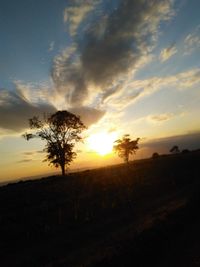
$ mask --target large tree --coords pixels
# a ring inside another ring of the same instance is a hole
[[[69,165],[76,156],[76,154],[73,150],[76,143],[82,140],[81,133],[86,127],[82,122],[79,117],[69,112],[64,110],[65,111],[58,111],[54,114],[50,115],[49,117],[45,117],[41,120],[40,118],[35,116],[29,120],[29,124],[32,131],[31,133],[26,133],[22,136],[27,140],[34,138],[39,138],[46,141],[46,145],[44,150],[47,154],[46,160],[56,167],[60,167],[62,171],[62,175],[65,175],[65,171],[66,165]]]
[[[119,157],[123,158],[126,163],[130,162],[129,161],[129,155],[135,153],[136,153],[136,151],[139,147],[138,148],[138,143],[140,138],[134,139],[136,140],[131,140],[129,134],[125,134],[122,138],[115,141],[116,145],[114,145],[114,151],[118,153]]]

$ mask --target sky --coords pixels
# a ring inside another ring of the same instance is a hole
[[[112,153],[103,156],[98,153],[88,140],[96,138],[98,143],[103,144],[107,135],[112,141],[127,133],[133,138],[140,137],[140,146],[136,158],[148,157],[155,150],[160,153],[167,153],[173,144],[177,144],[182,149],[186,148],[195,149],[200,147],[200,20],[199,12],[200,8],[200,0],[54,0],[20,0],[16,1],[0,0],[0,166],[0,181],[8,181],[18,178],[48,173],[52,173],[56,170],[49,166],[47,162],[43,162],[45,155],[43,151],[44,143],[38,140],[27,141],[22,138],[22,134],[29,128],[28,119],[34,116],[41,116],[45,113],[51,114],[59,110],[67,110],[79,116],[88,128],[84,135],[86,141],[75,148],[79,155],[70,168],[78,169],[121,162],[119,158]]]

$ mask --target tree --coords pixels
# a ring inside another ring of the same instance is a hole
[[[188,149],[183,149],[181,153],[184,154],[186,154],[190,152],[190,150]]]
[[[129,161],[129,155],[134,153],[135,154],[137,149],[139,148],[138,145],[139,139],[141,138],[134,139],[136,140],[131,140],[129,134],[125,134],[122,138],[115,141],[116,145],[114,145],[114,151],[118,153],[119,157],[123,158],[126,163],[130,162]]]
[[[156,152],[155,151],[152,155],[153,160],[154,159],[159,157],[159,154]]]
[[[76,156],[76,154],[73,150],[76,142],[82,141],[81,133],[86,127],[82,122],[79,117],[67,111],[63,110],[64,111],[58,111],[48,117],[44,116],[43,120],[40,120],[39,117],[34,117],[29,120],[30,129],[32,130],[32,133],[26,133],[22,136],[27,140],[34,138],[39,138],[46,141],[46,145],[44,151],[46,151],[47,155],[45,160],[49,162],[56,167],[60,167],[62,171],[62,175],[65,175],[65,167],[71,163]]]
[[[180,153],[179,147],[177,145],[173,146],[170,150],[170,152],[175,154]]]

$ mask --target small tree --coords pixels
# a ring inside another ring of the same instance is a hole
[[[76,156],[76,154],[73,150],[75,143],[82,140],[81,133],[86,127],[84,125],[81,121],[79,117],[67,111],[58,111],[54,114],[53,114],[46,118],[44,116],[43,120],[40,120],[39,117],[34,117],[29,120],[30,129],[32,130],[32,133],[26,133],[22,136],[27,140],[34,138],[39,138],[46,141],[46,145],[44,151],[48,152],[45,160],[49,162],[56,167],[60,167],[62,171],[62,175],[65,175],[65,166],[70,164]]]
[[[154,159],[159,157],[159,154],[156,152],[155,151],[152,155],[153,160]]]
[[[135,154],[137,149],[139,148],[138,145],[139,139],[141,138],[134,139],[136,140],[131,140],[129,134],[125,134],[122,138],[115,141],[116,145],[114,145],[114,151],[118,153],[119,157],[123,158],[126,163],[130,162],[129,161],[129,155],[134,153]]]
[[[183,154],[186,154],[190,152],[190,150],[188,149],[184,149],[180,152]]]
[[[170,152],[174,154],[180,153],[179,147],[176,145],[174,146],[170,149]]]

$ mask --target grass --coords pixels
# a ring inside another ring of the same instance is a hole
[[[174,155],[132,162],[128,165],[120,165],[75,173],[69,175],[65,177],[51,177],[33,181],[27,181],[8,185],[0,188],[0,225],[1,237],[0,242],[1,266],[115,266],[198,266],[199,245],[197,241],[200,235],[198,224],[200,220],[198,213],[199,197],[199,171],[200,151],[196,151],[185,154]],[[190,252],[184,254],[185,249]]]

